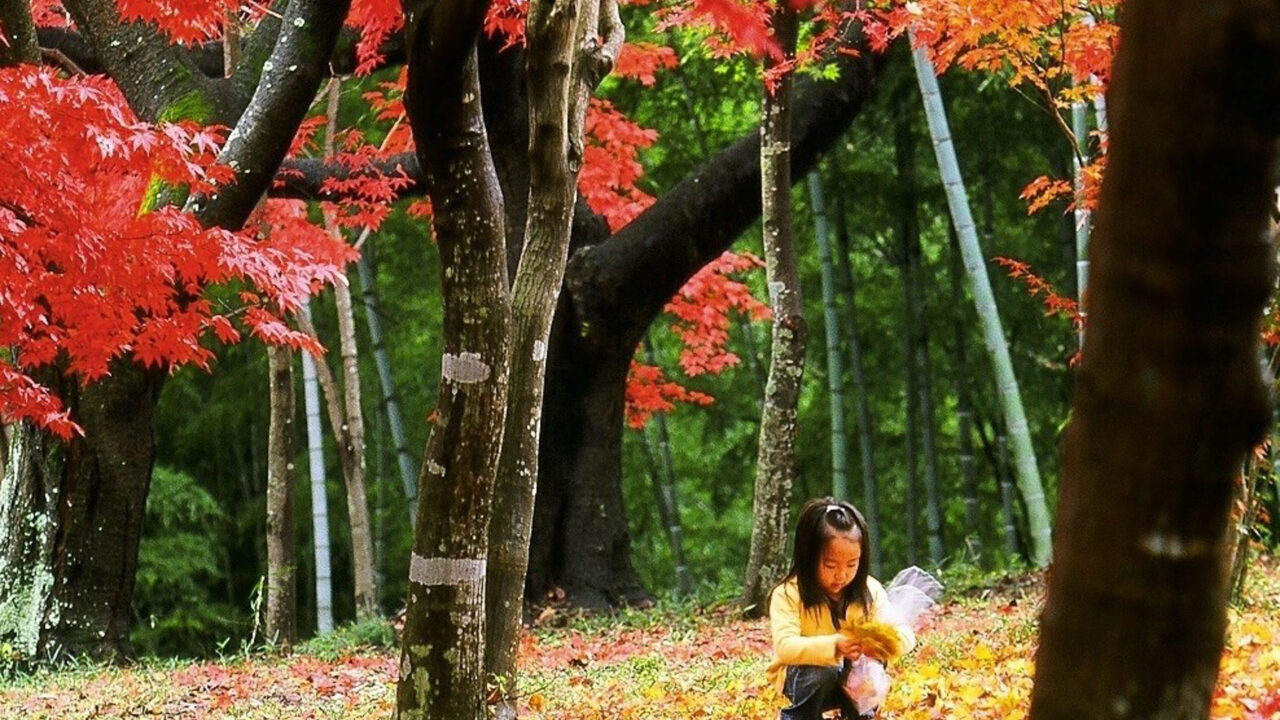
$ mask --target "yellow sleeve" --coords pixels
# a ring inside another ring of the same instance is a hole
[[[873,578],[868,577],[868,586],[871,596],[871,614],[873,618],[881,616],[882,610],[886,608],[889,602],[887,593],[881,583]],[[909,653],[916,646],[916,638],[913,630],[909,625],[900,623],[893,624],[902,641],[902,655]]]
[[[836,644],[841,635],[835,634],[804,636],[802,632],[802,609],[798,594],[794,587],[785,584],[773,590],[770,603],[770,625],[776,665],[837,665]]]

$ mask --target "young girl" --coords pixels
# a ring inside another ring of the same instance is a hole
[[[805,503],[797,521],[791,567],[785,579],[771,593],[770,618],[774,654],[768,676],[792,704],[781,711],[781,720],[817,720],[825,710],[840,709],[847,720],[860,717],[842,688],[843,668],[861,655],[861,648],[838,631],[871,618],[888,602],[884,587],[868,574],[871,551],[866,521],[852,504],[832,498],[818,498]],[[904,653],[913,647],[916,640],[910,626],[898,625]]]

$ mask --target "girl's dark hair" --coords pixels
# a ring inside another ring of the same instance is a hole
[[[826,596],[817,579],[817,569],[826,544],[831,537],[852,536],[861,544],[861,559],[853,580],[842,590],[841,605],[846,607],[855,602],[860,603],[865,613],[870,613],[871,598],[867,583],[871,561],[870,533],[865,520],[861,514],[851,503],[831,497],[810,499],[801,509],[796,525],[791,566],[786,579],[796,578],[802,605],[807,609],[825,604]]]

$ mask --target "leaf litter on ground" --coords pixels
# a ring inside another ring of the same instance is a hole
[[[727,607],[696,612],[685,610],[628,611],[616,625],[596,619],[560,627],[538,627],[525,634],[520,649],[520,712],[529,720],[661,720],[680,718],[715,720],[775,720],[780,699],[763,679],[770,646],[766,621],[738,620]],[[395,651],[366,649],[340,654],[250,654],[219,662],[146,662],[127,668],[86,667],[24,676],[0,690],[0,720],[88,720],[113,719],[202,720],[366,720],[392,717],[398,663]],[[1043,600],[1043,575],[1022,574],[955,593],[926,621],[919,648],[891,667],[891,687],[880,717],[886,720],[926,720],[961,717],[1018,720],[1027,716],[1033,672],[1036,618]],[[1280,559],[1263,557],[1251,570],[1244,601],[1229,610],[1229,630],[1211,710],[1212,719],[1280,720]]]

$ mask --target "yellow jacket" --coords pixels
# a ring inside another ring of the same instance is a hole
[[[825,604],[805,610],[800,599],[797,581],[793,578],[775,588],[770,598],[770,622],[774,655],[767,671],[769,680],[781,691],[785,677],[785,668],[789,665],[840,665],[842,659],[836,656],[836,642],[841,636],[833,624],[830,611]],[[868,576],[867,583],[871,598],[871,619],[888,601],[887,594],[880,582]],[[841,624],[844,629],[864,621],[864,613],[860,603],[851,603]],[[915,635],[907,625],[895,625],[902,638],[903,653],[909,652],[915,645]]]

